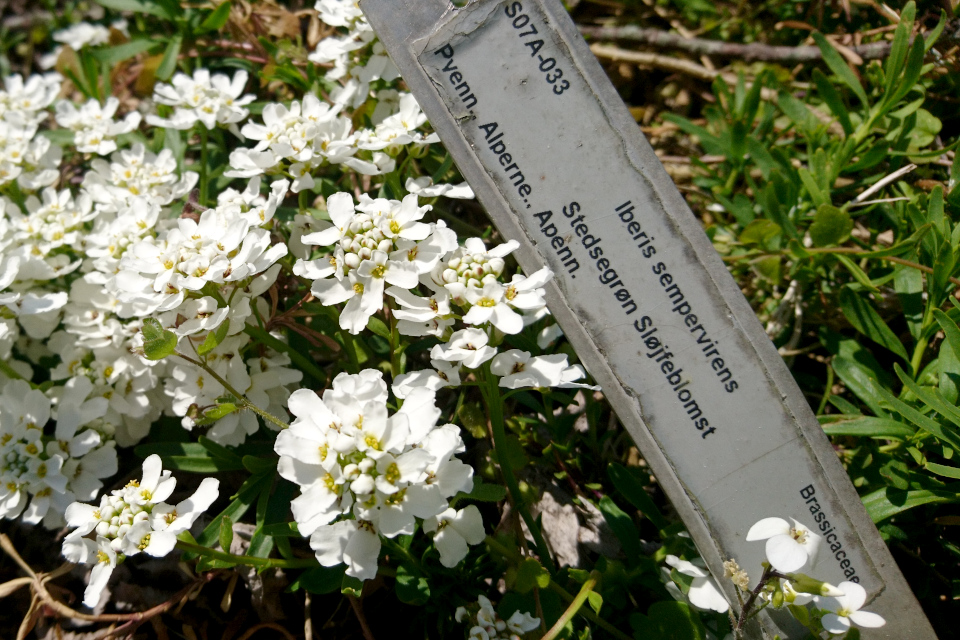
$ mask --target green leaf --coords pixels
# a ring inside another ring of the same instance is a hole
[[[303,589],[311,593],[322,594],[328,594],[333,593],[340,589],[344,579],[346,565],[341,564],[333,567],[318,567],[305,571],[298,579],[295,586]]]
[[[617,463],[611,463],[607,468],[607,474],[617,491],[650,520],[658,530],[664,529],[668,523],[646,490],[643,483],[627,468]]]
[[[906,491],[885,487],[877,490],[863,497],[862,501],[867,511],[874,523],[879,523],[886,519],[915,507],[927,504],[936,504],[956,502],[960,501],[960,495],[956,492],[960,487],[953,486],[942,490],[926,490],[922,489]]]
[[[603,603],[603,599],[600,593],[597,593],[596,591],[592,591],[588,593],[587,599],[590,606],[596,614],[599,614]]]
[[[646,615],[635,613],[630,618],[630,622],[635,638],[646,640],[704,640],[707,636],[706,630],[697,613],[687,603],[672,601],[659,601],[650,606]]]
[[[856,75],[850,68],[838,51],[828,41],[821,33],[815,31],[812,35],[821,51],[824,61],[835,75],[854,92],[860,101],[866,108],[870,105],[865,91]]]
[[[344,575],[341,584],[341,593],[344,595],[356,597],[360,597],[363,589],[363,581],[353,577]]]
[[[877,287],[860,267],[847,256],[842,254],[836,254],[834,257],[845,267],[859,284],[869,291],[876,293],[881,293]]]
[[[248,455],[244,455],[242,459],[243,466],[253,474],[271,473],[276,471],[278,463],[278,458],[272,457],[268,458],[264,458]]]
[[[224,417],[239,410],[238,405],[231,403],[221,403],[204,410],[202,416],[195,421],[197,426],[207,426],[212,424]]]
[[[550,574],[536,559],[528,557],[522,562],[517,570],[516,577],[512,589],[519,593],[526,593],[532,590],[534,587],[545,588],[550,585]]]
[[[162,43],[156,40],[142,39],[137,39],[129,42],[106,48],[92,50],[91,55],[100,62],[110,65],[114,65],[144,52],[152,51],[159,48]]]
[[[797,172],[804,186],[810,195],[811,199],[815,205],[820,206],[829,204],[829,198],[823,192],[809,171],[805,168],[801,167]]]
[[[888,413],[882,406],[883,394],[885,390],[875,373],[865,366],[854,360],[838,356],[833,359],[831,365],[838,376],[851,391],[879,417],[889,417]]]
[[[604,496],[597,505],[605,519],[619,540],[629,560],[634,563],[639,559],[641,552],[639,533],[630,516],[620,509],[609,496]]]
[[[941,9],[941,15],[937,25],[930,31],[927,34],[924,41],[924,48],[927,53],[932,48],[942,33],[946,25],[947,17],[945,10]]]
[[[178,339],[174,333],[165,330],[155,318],[147,318],[143,320],[141,331],[143,335],[143,340],[144,356],[150,360],[160,360],[172,354],[175,350],[177,345]]]
[[[960,410],[946,400],[938,390],[929,391],[917,384],[901,369],[899,365],[895,363],[894,368],[904,385],[919,398],[922,402],[955,425],[960,426]],[[941,425],[924,415],[923,424],[917,424],[922,428],[932,433],[942,440],[944,440],[956,449],[960,449],[960,434],[947,425]]]
[[[416,606],[423,606],[429,601],[431,592],[427,578],[412,572],[405,565],[401,565],[397,570],[395,591],[399,600],[404,603]]]
[[[375,316],[371,316],[368,321],[367,328],[375,334],[386,340],[390,340],[391,334],[389,327],[381,320]]]
[[[301,537],[296,522],[282,522],[278,523],[265,525],[262,530],[264,534],[273,537]]]
[[[182,43],[182,37],[179,33],[171,38],[165,51],[161,62],[156,72],[156,78],[162,81],[168,81],[176,68]]]
[[[217,347],[226,337],[231,323],[227,320],[220,324],[215,331],[209,331],[203,343],[198,347],[197,352],[201,356],[205,355]]]
[[[821,247],[840,244],[848,238],[854,224],[849,213],[829,204],[824,204],[819,206],[809,229],[810,236],[815,246]]]
[[[909,357],[903,345],[894,333],[890,329],[870,303],[863,299],[848,287],[844,287],[840,293],[839,299],[841,310],[853,327],[873,341],[891,351],[905,360],[909,362]]]
[[[144,13],[156,16],[171,21],[177,16],[159,3],[148,0],[96,0],[97,3],[106,8],[118,11],[128,11],[136,13]]]
[[[218,540],[221,548],[223,551],[229,553],[234,536],[232,519],[228,516],[224,516],[221,520],[219,530]]]
[[[927,462],[925,466],[926,469],[937,475],[953,479],[960,479],[960,468],[956,467],[929,462]]]
[[[227,0],[222,3],[204,19],[200,26],[199,32],[212,31],[216,31],[222,28],[228,21],[232,6],[230,0]]]
[[[871,417],[863,417],[857,419],[823,425],[823,429],[829,436],[847,436],[866,437],[882,439],[906,440],[916,434],[916,429],[904,423],[890,419]]]
[[[836,116],[845,134],[849,136],[853,133],[853,128],[847,108],[844,104],[841,96],[834,86],[819,69],[814,69],[812,73],[812,77],[818,89],[818,91],[832,113]]]
[[[487,483],[482,481],[480,477],[475,476],[473,489],[468,493],[462,493],[458,494],[457,498],[462,499],[468,499],[481,502],[499,502],[505,499],[507,492],[506,488],[498,484]]]
[[[782,234],[782,228],[771,220],[764,218],[758,218],[749,223],[739,236],[739,241],[747,245],[753,245],[768,250],[777,250],[779,243],[779,239]]]
[[[252,475],[240,487],[233,501],[216,517],[210,523],[197,538],[197,544],[209,547],[217,540],[223,518],[229,518],[233,521],[238,521],[247,511],[262,491],[271,487],[274,480],[274,475],[270,473]]]

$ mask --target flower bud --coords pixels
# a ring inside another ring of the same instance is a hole
[[[845,594],[836,587],[828,583],[816,579],[801,573],[790,574],[790,579],[793,589],[800,593],[806,593],[819,596],[824,596],[837,597]]]

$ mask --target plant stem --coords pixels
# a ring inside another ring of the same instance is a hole
[[[568,607],[549,631],[543,636],[541,640],[552,640],[557,637],[569,621],[580,609],[597,583],[597,575],[594,571],[589,579],[585,581],[580,591]]]
[[[586,609],[580,608],[577,612],[589,621],[603,629],[608,633],[620,640],[634,640],[631,636],[621,631],[605,620],[601,618],[588,608]],[[573,602],[575,597],[557,584],[552,580],[548,588],[555,592],[562,598],[568,602]]]
[[[199,205],[207,207],[208,185],[208,140],[209,132],[205,125],[201,123],[199,124],[201,151],[201,161],[199,184]]]
[[[757,585],[752,592],[741,609],[741,613],[733,630],[736,638],[740,638],[742,628],[748,618],[748,615],[759,595],[769,580],[773,572],[771,565],[766,565],[759,581]]]
[[[556,575],[556,568],[538,523],[533,517],[524,503],[517,480],[509,460],[507,449],[507,437],[505,431],[502,400],[497,377],[490,372],[489,363],[485,363],[481,373],[481,391],[486,404],[492,428],[494,448],[497,454],[498,463],[512,502],[526,524],[534,540],[540,559],[552,575]]]
[[[0,359],[0,373],[2,373],[8,377],[15,380],[22,380],[23,378],[17,371],[12,368],[6,360]]]
[[[315,558],[295,559],[291,560],[272,558],[263,558],[247,556],[239,556],[211,549],[198,544],[178,540],[176,546],[182,550],[219,560],[241,565],[269,568],[307,568],[319,566]]]
[[[359,373],[359,360],[356,351],[357,347],[352,335],[347,330],[340,330],[339,334],[342,341],[343,347],[348,357],[353,374]]]
[[[308,193],[305,189],[299,193],[298,198],[298,207],[300,215],[305,215],[308,203]]]
[[[194,365],[201,368],[207,372],[229,392],[237,398],[242,408],[250,409],[260,416],[264,419],[272,423],[281,429],[287,429],[290,425],[269,413],[259,408],[204,362],[192,358],[179,352],[174,352],[174,354]]]

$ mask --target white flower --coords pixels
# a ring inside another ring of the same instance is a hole
[[[347,563],[347,575],[363,580],[375,578],[377,571],[377,561],[381,547],[381,541],[370,521],[345,520],[331,525],[320,526],[310,537],[310,546],[315,552],[318,562],[324,566],[335,566],[342,563]]]
[[[106,538],[98,536],[96,543],[95,558],[96,564],[91,573],[90,580],[84,592],[83,605],[92,608],[97,605],[113,571],[117,564],[117,553]]]
[[[110,29],[101,25],[84,22],[80,22],[65,29],[55,32],[52,37],[57,42],[63,43],[75,51],[79,51],[86,46],[96,46],[108,43],[110,39]]]
[[[886,621],[878,614],[860,610],[866,600],[866,591],[862,586],[856,583],[846,581],[839,584],[838,588],[845,593],[841,596],[821,598],[818,604],[819,608],[832,612],[823,616],[821,621],[825,630],[833,634],[842,634],[848,631],[852,623],[864,628],[876,628],[884,626]]]
[[[56,121],[60,126],[74,131],[74,144],[81,153],[94,153],[98,155],[106,155],[116,150],[117,146],[114,140],[118,135],[129,133],[138,127],[142,116],[137,112],[130,112],[122,121],[116,122],[112,119],[120,104],[116,97],[110,96],[103,107],[95,98],[90,100],[77,109],[70,101],[62,100],[56,105]]]
[[[455,567],[467,554],[469,545],[480,544],[485,538],[485,533],[482,518],[478,509],[475,505],[469,505],[463,509],[458,511],[450,508],[432,518],[425,519],[423,526],[425,532],[434,534],[434,543],[440,555],[441,563],[447,567]]]
[[[534,357],[528,352],[514,349],[497,355],[491,363],[491,373],[501,377],[499,386],[511,389],[530,387],[537,388],[542,387],[583,388],[598,389],[598,387],[573,382],[583,376],[585,371],[578,365],[569,366],[566,354],[552,354]]]
[[[444,184],[433,185],[432,177],[428,176],[424,176],[416,179],[412,178],[408,178],[405,185],[405,189],[410,193],[426,198],[437,197],[441,196],[456,199],[473,199],[475,195],[471,187],[465,182],[458,185]]]
[[[505,334],[516,334],[523,330],[523,319],[506,302],[505,295],[508,290],[500,283],[492,279],[484,282],[482,288],[475,286],[467,286],[465,293],[466,301],[472,306],[463,318],[464,323],[472,325],[480,325],[488,322]]]
[[[723,613],[729,610],[729,605],[717,586],[715,581],[705,569],[689,561],[683,560],[673,555],[667,555],[665,559],[666,563],[681,573],[694,578],[691,584],[687,597],[692,604],[702,609],[708,609]]]
[[[794,519],[792,527],[786,520],[774,517],[761,519],[751,527],[746,536],[746,541],[766,540],[766,556],[771,565],[779,571],[786,573],[797,571],[808,563],[814,564],[822,537]]]
[[[488,345],[489,338],[485,332],[478,329],[471,328],[458,331],[451,335],[449,342],[445,345],[435,345],[431,351],[431,359],[449,362],[458,362],[470,369],[475,369],[495,356],[497,349]]]

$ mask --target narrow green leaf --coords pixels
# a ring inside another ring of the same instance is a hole
[[[381,320],[375,316],[371,316],[368,321],[367,328],[375,334],[386,340],[390,339],[391,335],[389,327]]]
[[[611,463],[607,468],[607,474],[617,491],[650,520],[659,531],[667,526],[668,522],[647,492],[642,482],[627,468],[617,463]]]
[[[906,374],[898,364],[894,364],[895,371],[906,387],[926,405],[951,422],[955,425],[960,426],[960,412],[955,405],[948,403],[939,391],[928,391],[916,383],[911,377]],[[960,434],[947,425],[939,425],[929,418],[925,418],[934,424],[918,425],[945,441],[956,449],[960,449]]]
[[[837,50],[821,33],[815,31],[812,35],[821,51],[824,61],[835,75],[854,92],[860,101],[866,107],[870,106],[866,93],[857,77]]]
[[[224,516],[221,520],[219,530],[218,541],[222,550],[225,552],[229,553],[234,535],[233,528],[233,520],[228,516]]]
[[[114,65],[144,52],[147,52],[158,49],[162,43],[156,40],[142,39],[137,39],[129,42],[106,48],[92,50],[91,55],[99,61],[106,64]]]
[[[811,199],[817,207],[830,204],[828,198],[823,192],[809,171],[805,168],[801,167],[797,172],[804,186],[810,195]]]
[[[960,487],[946,488],[942,490],[916,490],[904,491],[885,486],[863,497],[862,501],[867,511],[874,523],[878,523],[900,513],[925,504],[948,503],[960,501],[960,495],[957,491]]]
[[[264,534],[273,537],[300,537],[301,535],[298,530],[296,522],[284,522],[280,523],[270,524],[264,526],[263,529]]]
[[[819,93],[830,110],[837,118],[845,134],[849,136],[853,133],[853,127],[849,117],[849,113],[843,102],[842,97],[835,87],[819,69],[814,69],[812,75],[813,80],[817,87]]]
[[[198,442],[205,450],[209,452],[211,456],[227,460],[240,462],[241,460],[240,456],[230,449],[213,441],[205,436],[198,436]]]
[[[165,50],[163,58],[156,72],[156,78],[162,81],[169,80],[176,68],[182,43],[182,36],[178,34],[172,37]]]
[[[841,310],[853,327],[873,341],[891,351],[905,360],[909,362],[909,357],[902,343],[882,319],[873,306],[848,287],[844,287],[840,293],[839,299]]]
[[[849,389],[879,417],[889,417],[888,412],[882,407],[883,394],[885,390],[874,372],[854,360],[842,357],[835,357],[831,364],[835,372]],[[831,400],[838,399],[832,396]]]
[[[901,422],[890,419],[871,417],[863,417],[857,419],[823,425],[824,432],[831,436],[849,436],[904,440],[913,436],[916,432],[915,428]]]
[[[640,556],[641,550],[639,542],[639,533],[630,516],[620,509],[608,496],[604,496],[597,505],[605,519],[619,540],[624,551],[631,562],[636,562]]]
[[[951,466],[928,462],[925,466],[926,469],[937,475],[953,479],[960,479],[960,468]]]
[[[238,521],[253,504],[256,498],[264,488],[269,488],[274,479],[273,474],[267,473],[252,476],[245,481],[238,491],[234,500],[216,517],[210,523],[197,538],[197,544],[204,546],[211,546],[218,538],[221,523],[224,517],[228,517],[233,521]]]
[[[878,294],[879,290],[860,267],[847,256],[842,254],[835,254],[836,259],[845,266],[857,282],[867,289]]]
[[[168,20],[173,20],[176,15],[169,12],[168,9],[158,3],[147,0],[96,0],[97,3],[106,8],[118,11],[128,11],[136,13],[144,13],[152,15]]]
[[[230,0],[226,0],[220,4],[217,8],[206,17],[201,24],[199,29],[201,32],[210,31],[216,31],[222,28],[226,23],[229,17],[232,6]]]
[[[941,9],[941,14],[937,25],[930,31],[927,34],[924,41],[924,48],[927,53],[932,48],[941,35],[946,25],[947,17],[945,10]]]

